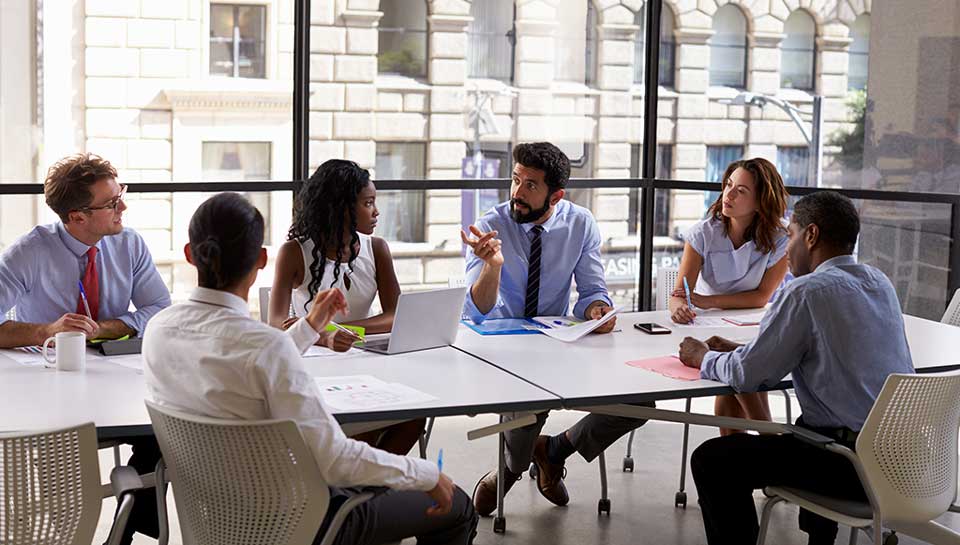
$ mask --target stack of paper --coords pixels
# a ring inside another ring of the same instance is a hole
[[[360,411],[399,405],[404,405],[427,402],[436,399],[435,397],[400,383],[388,383],[374,377],[365,375],[347,376],[314,377],[324,401],[333,408],[343,411]]]
[[[759,325],[764,315],[764,312],[755,313],[746,315],[741,315],[733,317],[726,317],[722,319],[736,326],[755,326]]]
[[[325,347],[315,346],[311,346],[307,351],[303,353],[302,358],[334,357],[339,356],[351,356],[365,353],[364,351],[357,348],[352,347],[348,350],[344,352],[337,352]]]

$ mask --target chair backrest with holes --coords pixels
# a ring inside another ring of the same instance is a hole
[[[657,281],[656,288],[657,292],[656,303],[656,310],[666,310],[669,306],[670,295],[675,288],[679,273],[677,268],[658,267],[657,272]]]
[[[960,372],[935,374],[893,374],[888,377],[883,388],[865,422],[856,444],[866,475],[876,493],[880,511],[884,518],[905,522],[925,522],[943,514],[954,500],[957,490],[958,425],[960,421]]]
[[[185,414],[147,401],[147,406],[173,489],[184,545],[297,545],[313,543],[329,504],[329,490],[322,478],[317,464],[294,422],[288,420],[252,421],[221,420]]]
[[[76,426],[54,430],[11,434],[0,432],[0,533],[0,543],[59,545],[90,545],[98,522],[102,501],[96,431],[92,422]]]

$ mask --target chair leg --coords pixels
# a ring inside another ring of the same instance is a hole
[[[882,519],[879,514],[880,513],[875,513],[874,517],[873,528],[873,539],[874,545],[884,545],[883,532],[883,528]]]
[[[427,449],[432,432],[432,430],[434,423],[434,418],[430,417],[427,421],[427,425],[425,431],[420,436],[418,440],[420,459],[427,459]]]
[[[675,495],[675,507],[681,507],[686,508],[687,500],[687,496],[685,492],[685,485],[689,438],[689,424],[683,423],[683,436],[681,457],[679,490]],[[691,410],[692,399],[688,397],[685,401],[685,412],[690,414]]]
[[[119,498],[120,504],[107,539],[106,545],[119,545],[123,534],[129,521],[129,518],[133,508],[135,499],[133,492],[124,494]]]
[[[762,511],[758,535],[757,541],[757,545],[764,545],[767,531],[773,507],[784,499],[782,498],[774,496],[767,499],[764,503]]]
[[[494,533],[505,533],[504,501],[505,495],[505,489],[504,480],[506,467],[505,454],[505,434],[501,432],[498,436],[498,467],[497,490],[497,514],[494,519]],[[499,422],[503,422],[502,415]]]
[[[788,390],[780,390],[785,398],[786,408],[786,418],[787,424],[793,424],[792,413],[792,407],[791,396]]]
[[[166,475],[166,466],[164,461],[161,457],[156,466],[155,473],[155,488],[157,501],[159,534],[158,539],[158,545],[167,545],[169,540],[169,525],[166,498],[168,482]]]
[[[858,540],[859,529],[855,527],[850,527],[850,534],[849,536],[848,545],[856,545]]]
[[[605,456],[603,452],[601,452],[598,459],[599,465],[601,488],[601,498],[598,503],[598,515],[606,514],[610,514],[611,503],[608,497],[608,487],[606,469]]]
[[[632,458],[632,446],[634,438],[635,430],[631,430],[628,437],[627,444],[627,448],[625,456],[623,460],[622,471],[625,472],[634,472],[634,462]]]

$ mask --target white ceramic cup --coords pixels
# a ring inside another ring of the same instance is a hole
[[[86,345],[86,335],[81,332],[61,332],[52,337],[46,339],[43,345],[42,356],[47,363],[45,367],[55,367],[59,371],[83,371],[85,367]],[[56,350],[54,360],[49,355],[48,350],[50,343],[56,341]]]

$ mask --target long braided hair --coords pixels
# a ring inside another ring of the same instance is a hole
[[[309,268],[310,277],[308,283],[309,301],[313,300],[319,290],[327,262],[326,252],[336,249],[336,258],[333,264],[333,283],[337,282],[341,273],[341,264],[346,262],[349,272],[353,272],[353,263],[358,256],[359,238],[357,231],[356,204],[360,193],[370,182],[370,173],[352,161],[332,159],[321,164],[315,172],[303,185],[295,203],[292,223],[287,239],[302,242],[309,240],[313,242],[312,259]],[[347,227],[350,234],[347,256],[344,255],[344,241]]]

